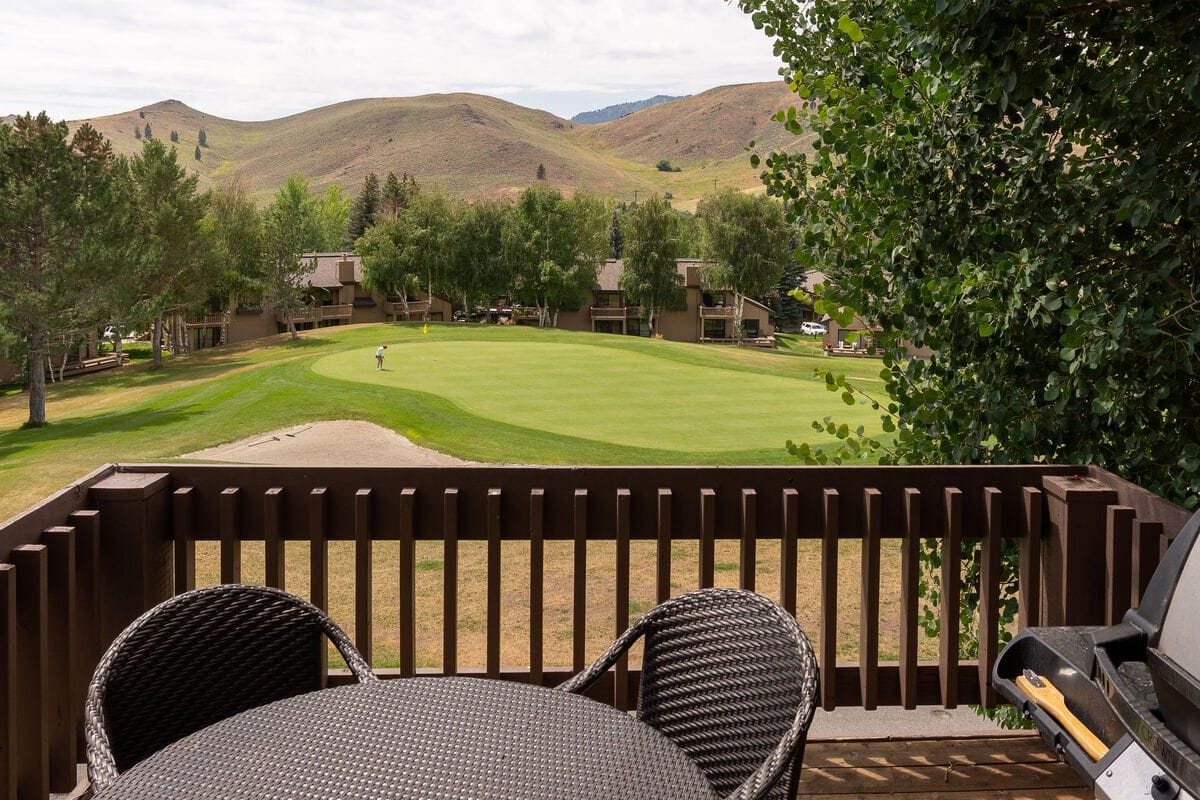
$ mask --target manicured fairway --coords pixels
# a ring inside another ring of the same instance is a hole
[[[862,412],[848,407],[809,375],[777,374],[676,361],[653,352],[613,347],[609,336],[597,344],[577,341],[460,341],[425,337],[390,350],[385,372],[374,369],[373,349],[345,351],[321,358],[312,368],[320,375],[350,381],[418,390],[439,396],[479,419],[623,446],[694,452],[740,451],[779,448],[787,439],[803,435],[796,415],[852,417],[857,425]],[[654,342],[663,351],[671,344]]]
[[[25,396],[0,397],[0,520],[106,463],[160,460],[295,424],[328,419],[362,419],[393,429],[421,445],[475,462],[569,464],[793,464],[784,444],[788,438],[819,445],[832,439],[809,424],[828,415],[849,425],[877,426],[877,414],[862,404],[847,406],[812,375],[814,368],[831,366],[828,359],[728,347],[693,345],[620,336],[493,326],[430,325],[426,336],[418,325],[370,325],[306,332],[301,339],[214,349],[172,360],[158,372],[139,366],[50,386],[47,429],[23,430]],[[878,362],[848,361],[832,364],[870,388],[878,388]],[[387,372],[374,371],[374,348],[388,342]]]

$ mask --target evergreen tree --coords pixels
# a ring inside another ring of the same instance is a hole
[[[379,181],[377,175],[371,171],[365,178],[362,190],[351,206],[349,220],[343,242],[344,246],[352,248],[365,231],[375,223],[381,202]]]
[[[169,136],[171,142],[178,143],[179,141],[179,133],[175,130],[171,130]]]
[[[202,156],[201,155],[201,151],[199,145],[197,145],[194,151],[194,159],[197,161],[201,161]]]
[[[621,219],[621,215],[619,209],[614,209],[611,216],[609,236],[611,258],[616,259],[621,259],[625,248],[625,237],[622,230]]]
[[[146,122],[144,129],[144,138],[148,140],[153,138],[152,130],[151,126],[149,122]]]
[[[178,162],[176,150],[152,139],[145,142],[141,154],[130,160],[129,168],[132,181],[134,220],[131,232],[134,253],[129,284],[137,288],[136,307],[142,315],[153,320],[153,365],[160,366],[163,318],[166,313],[178,313],[202,302],[215,276],[217,266],[207,227],[201,223],[208,209],[209,196],[197,192],[198,176],[188,174]]]
[[[389,172],[383,187],[380,204],[379,213],[388,216],[398,216],[407,208],[420,190],[414,176],[404,173],[401,179],[397,179],[393,172]]]
[[[546,172],[544,165],[545,164],[539,163],[536,173],[536,178],[540,181],[545,180]]]
[[[135,127],[134,131],[135,139],[140,141],[142,138],[142,133],[140,128]]]
[[[44,113],[35,118],[28,114],[9,125],[0,125],[0,326],[21,338],[28,358],[29,416],[27,426],[45,425],[45,366],[48,334],[102,323],[97,317],[104,288],[113,282],[123,262],[121,250],[128,221],[124,172],[106,140],[91,126],[83,123],[70,139],[67,123],[55,123]]]
[[[198,133],[198,142],[199,146],[207,148],[208,147],[207,143],[206,132],[202,127]]]

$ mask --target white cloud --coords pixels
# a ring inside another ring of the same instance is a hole
[[[589,109],[603,96],[617,102],[663,93],[689,94],[719,85],[774,79],[778,66],[769,42],[736,7],[719,0],[446,0],[435,2],[347,0],[339,3],[308,0],[154,0],[3,0],[0,4],[0,113],[48,110],[55,118],[76,118],[122,111],[172,97],[211,113],[237,119],[265,119],[358,97],[473,91],[500,95],[566,116]]]

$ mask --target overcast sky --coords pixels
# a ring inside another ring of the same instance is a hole
[[[777,79],[778,64],[768,39],[735,6],[720,0],[342,0],[0,0],[0,114],[47,111],[55,118],[73,119],[116,113],[171,98],[222,117],[245,120],[273,118],[353,98],[467,91],[489,94],[563,116],[657,94],[690,94],[720,85]]]

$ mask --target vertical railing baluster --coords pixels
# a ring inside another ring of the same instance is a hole
[[[615,626],[616,636],[624,632],[629,626],[630,543],[630,490],[618,488],[616,502],[615,581]],[[615,666],[614,675],[614,706],[621,710],[627,710],[629,706],[628,697],[628,657],[627,652],[619,658]]]
[[[585,667],[587,540],[587,489],[576,489],[574,493],[573,514],[574,535],[573,552],[573,646],[572,662],[574,672],[578,672]]]
[[[172,497],[172,519],[174,546],[174,595],[195,589],[195,571],[196,567],[194,515],[195,490],[191,487],[182,487],[174,491]]]
[[[1107,508],[1106,521],[1106,572],[1105,625],[1112,625],[1120,622],[1129,606],[1132,593],[1131,566],[1133,551],[1133,527],[1135,511],[1132,507],[1112,505]]]
[[[714,489],[701,489],[700,504],[699,577],[699,588],[709,588],[714,585],[715,577],[715,549],[716,497]]]
[[[939,655],[939,680],[943,706],[948,709],[956,708],[958,703],[959,663],[959,619],[961,588],[961,550],[963,515],[962,492],[954,487],[946,487],[943,496],[945,522],[941,552],[942,556],[941,577]]]
[[[1042,533],[1043,495],[1041,490],[1034,487],[1022,487],[1022,510],[1021,521],[1024,529],[1019,551],[1019,585],[1018,626],[1022,629],[1039,624],[1041,617]]]
[[[17,571],[14,565],[0,562],[0,796],[7,798],[17,798],[18,754],[19,738],[17,719],[20,699],[18,693]]]
[[[75,621],[76,661],[73,680],[73,689],[77,708],[82,709],[93,670],[101,655],[100,631],[100,561],[99,512],[92,510],[83,510],[70,513],[68,520],[76,532],[76,608]],[[77,753],[85,753],[86,745],[82,714],[76,714],[76,729]]]
[[[221,492],[219,503],[220,569],[220,583],[239,583],[241,579],[241,541],[238,517],[238,509],[240,490],[235,487],[228,487]]]
[[[398,658],[402,677],[415,676],[416,650],[415,620],[416,616],[416,571],[414,519],[416,489],[407,486],[400,493],[399,518],[398,578],[399,582],[398,605],[399,648]]]
[[[656,553],[656,603],[662,603],[671,597],[672,545],[672,493],[670,489],[659,487],[657,494],[657,530]]]
[[[74,644],[76,604],[76,570],[75,529],[68,526],[57,526],[46,529],[41,536],[47,552],[47,667],[46,686],[48,703],[47,714],[47,733],[49,757],[49,777],[51,792],[69,793],[76,785],[76,731],[75,722],[81,711],[72,688],[72,671],[74,659],[78,657]]]
[[[309,594],[311,604],[324,611],[328,611],[328,558],[327,535],[327,488],[319,487],[311,490],[309,497],[309,532],[310,566]],[[321,673],[324,679],[327,675],[327,647],[320,647]]]
[[[1161,522],[1144,520],[1135,520],[1133,532],[1131,583],[1134,595],[1131,599],[1131,608],[1140,605],[1151,577],[1158,565],[1160,554],[1160,540],[1163,535],[1163,526]]]
[[[743,488],[741,495],[741,537],[739,559],[739,583],[741,588],[752,591],[756,590],[757,527],[757,492],[751,488]]]
[[[861,555],[861,591],[859,645],[859,679],[862,708],[873,711],[878,704],[879,622],[880,563],[882,530],[882,496],[878,489],[866,488],[863,493],[864,527],[862,532]]]
[[[356,491],[354,513],[355,551],[355,640],[357,648],[368,664],[372,662],[373,644],[373,584],[372,556],[373,552],[371,503],[372,493],[370,489],[363,488]]]
[[[487,494],[487,591],[486,670],[489,677],[495,678],[499,676],[500,666],[501,596],[501,562],[502,558],[501,543],[501,488],[491,488]]]
[[[530,560],[529,633],[530,683],[534,685],[542,685],[543,679],[544,566],[544,489],[536,488],[530,491]]]
[[[979,597],[978,670],[980,704],[989,709],[996,705],[997,698],[990,684],[991,670],[999,652],[1000,590],[1000,570],[1002,535],[1002,492],[993,486],[983,489],[984,527],[981,550]]]
[[[42,799],[49,795],[49,769],[47,732],[48,598],[47,552],[44,545],[25,545],[12,549],[10,557],[16,569],[17,645],[19,666],[22,671],[16,705],[16,725],[17,789],[14,797]]]
[[[780,548],[780,592],[781,604],[790,614],[795,615],[797,604],[797,549],[799,506],[799,494],[795,488],[784,488],[782,495],[782,526]]]
[[[265,492],[263,509],[264,517],[264,581],[267,586],[282,589],[286,589],[286,569],[285,546],[280,528],[280,519],[284,489],[274,486]]]
[[[444,511],[443,540],[444,544],[443,567],[443,675],[453,675],[457,673],[457,655],[458,615],[457,611],[458,575],[458,499],[459,492],[457,488],[446,488],[443,494]]]
[[[919,555],[921,531],[921,492],[914,488],[906,488],[904,492],[904,532],[901,548],[901,598],[899,644],[900,693],[902,706],[906,709],[915,709],[917,705],[918,612],[919,570]]]
[[[820,666],[822,677],[820,684],[822,708],[827,711],[832,711],[837,707],[838,591],[839,519],[839,495],[837,489],[827,488],[823,490],[823,531],[821,551],[821,581]]]

